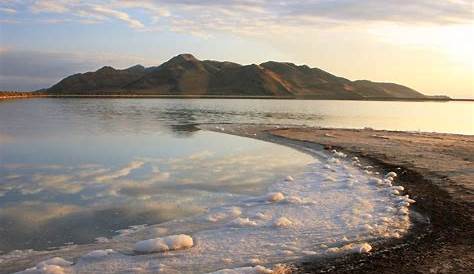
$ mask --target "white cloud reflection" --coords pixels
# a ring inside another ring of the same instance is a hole
[[[281,180],[291,172],[296,172],[312,161],[312,157],[288,148],[274,149],[269,157],[267,147],[256,149],[236,149],[229,153],[207,150],[190,152],[182,156],[169,158],[136,158],[126,163],[113,166],[94,163],[72,165],[36,164],[22,164],[8,163],[0,165],[0,225],[10,223],[10,228],[0,234],[12,239],[2,242],[9,248],[22,248],[29,238],[40,246],[50,246],[45,241],[53,239],[55,244],[62,244],[66,238],[92,238],[108,235],[113,227],[121,228],[136,224],[153,224],[198,213],[227,202],[231,202],[243,195],[260,195],[270,183]],[[92,225],[94,230],[89,230]]]
[[[260,190],[277,178],[283,178],[287,173],[302,167],[313,160],[310,156],[302,156],[298,151],[286,150],[272,152],[272,157],[268,157],[261,151],[245,151],[222,156],[207,150],[203,150],[183,157],[164,159],[138,158],[118,168],[112,168],[96,164],[74,166],[18,164],[6,164],[1,167],[5,170],[0,191],[4,196],[15,193],[25,196],[17,201],[26,200],[30,201],[48,199],[55,201],[64,200],[63,195],[73,195],[73,200],[86,206],[98,206],[105,207],[128,203],[135,200],[167,201],[173,203],[180,203],[183,199],[191,201],[196,193],[201,191],[203,195],[226,193],[252,193]]]

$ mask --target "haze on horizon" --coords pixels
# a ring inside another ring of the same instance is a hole
[[[200,59],[226,60],[246,64],[272,61],[287,61],[319,68],[352,80],[365,79],[403,84],[429,95],[442,94],[457,98],[474,98],[473,67],[474,53],[474,25],[473,2],[469,0],[447,0],[443,1],[421,0],[342,0],[338,1],[326,0],[281,1],[259,0],[204,0],[200,1],[184,0],[102,0],[92,1],[70,0],[0,0],[0,90],[31,90],[48,87],[70,74],[94,70],[106,65],[123,68],[138,64],[149,66],[158,65],[179,53],[191,53]]]

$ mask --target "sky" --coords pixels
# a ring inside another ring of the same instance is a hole
[[[0,90],[34,90],[50,86],[66,76],[79,72],[94,71],[105,65],[124,68],[137,64],[156,66],[181,53],[191,53],[199,59],[225,60],[245,64],[259,63],[271,60],[306,64],[352,80],[365,79],[403,84],[426,94],[443,94],[458,98],[474,98],[474,17],[473,0],[284,0],[88,0],[0,0]]]

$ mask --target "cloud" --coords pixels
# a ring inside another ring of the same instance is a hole
[[[74,20],[80,23],[96,23],[115,19],[126,23],[129,27],[138,29],[144,27],[143,23],[138,20],[131,17],[126,11],[113,9],[109,7],[114,3],[111,1],[92,1],[69,0],[38,0],[33,2],[29,9],[33,14],[48,13],[63,15],[66,17],[64,18],[50,18],[51,22],[64,20]]]
[[[95,6],[91,8],[93,9],[92,10],[97,13],[105,16],[115,18],[125,22],[131,27],[134,28],[143,28],[144,26],[140,21],[130,18],[130,17],[127,13],[107,8],[100,6]]]
[[[269,33],[286,34],[311,31],[322,31],[330,28],[347,27],[355,28],[362,25],[383,23],[419,25],[433,24],[444,25],[472,22],[472,6],[469,1],[439,1],[417,0],[413,1],[397,0],[380,1],[374,0],[347,0],[335,1],[329,0],[307,1],[258,1],[254,2],[244,1],[201,1],[197,2],[191,1],[165,1],[172,15],[170,23],[171,29],[178,32],[204,33],[209,32],[230,32],[245,35],[265,35]]]
[[[35,14],[44,13],[63,14],[65,18],[71,18],[80,23],[89,22],[103,22],[109,20],[118,20],[124,22],[133,29],[146,30],[165,29],[177,32],[188,32],[199,34],[217,31],[230,32],[245,34],[257,34],[282,31],[296,30],[307,27],[328,26],[342,26],[352,23],[388,22],[406,24],[455,24],[472,22],[473,7],[470,0],[453,0],[443,1],[421,0],[341,0],[337,1],[329,0],[274,1],[268,0],[224,0],[220,1],[208,0],[199,1],[185,0],[112,0],[92,1],[70,0],[37,0],[28,5],[11,4],[0,8],[7,10],[23,7]],[[135,18],[130,15],[135,10],[145,11],[146,15],[141,14],[141,18]]]
[[[289,29],[298,29],[317,26],[338,26],[350,23],[390,22],[412,24],[452,24],[464,22],[472,22],[472,5],[470,1],[457,0],[459,1],[399,0],[378,1],[374,0],[342,0],[338,1],[328,0],[279,1],[261,0],[257,1],[237,0],[211,1],[213,0],[195,1],[185,0],[175,1],[165,0],[159,1],[142,0],[134,2],[133,7],[140,7],[152,12],[154,8],[161,7],[169,12],[170,17],[169,26],[171,30],[199,32],[208,31],[228,31],[240,33],[265,33],[269,31],[285,31]],[[130,7],[130,1],[120,1],[122,8]]]
[[[96,181],[101,182],[108,181],[122,177],[124,177],[128,175],[134,170],[142,167],[145,163],[141,161],[134,161],[116,171],[105,175],[101,175],[95,178]]]
[[[0,24],[16,24],[20,23],[20,21],[12,19],[0,19]]]
[[[0,7],[0,12],[5,13],[11,14],[15,14],[16,12],[16,10],[11,8],[4,8]]]
[[[447,0],[443,1],[421,0],[301,0],[297,1],[243,0],[88,0],[2,0],[0,4],[0,9],[13,10],[17,13],[0,13],[0,43],[23,47],[35,47],[35,43],[26,43],[28,31],[35,28],[42,37],[59,36],[60,40],[41,40],[39,45],[53,43],[57,49],[66,43],[67,47],[80,50],[84,40],[90,41],[89,50],[100,48],[143,54],[143,59],[157,49],[156,41],[160,41],[160,52],[175,54],[179,51],[192,51],[210,58],[220,59],[232,57],[236,63],[264,61],[258,52],[264,50],[269,58],[317,66],[351,78],[369,78],[380,81],[403,81],[420,90],[455,89],[464,94],[464,89],[470,89],[468,73],[448,72],[454,66],[445,66],[440,75],[453,77],[440,77],[438,81],[414,79],[412,73],[406,73],[416,65],[425,64],[425,71],[433,71],[431,61],[414,53],[407,62],[393,61],[398,58],[384,54],[391,47],[395,53],[414,46],[423,48],[425,53],[432,50],[437,55],[432,58],[449,58],[470,69],[469,48],[473,20],[472,0]],[[89,70],[105,65],[116,66],[117,61],[99,62],[91,58],[80,64],[68,62],[72,60],[82,61],[73,56],[64,56],[45,64],[45,71],[56,70],[55,76],[27,75],[18,70],[16,74],[0,74],[0,89],[16,89],[29,90],[47,87],[72,73]],[[393,69],[374,70],[369,74],[366,62],[377,59],[379,64]],[[339,61],[348,58],[358,61],[363,70],[355,69]],[[6,66],[1,59],[0,70],[10,67],[27,71],[33,68],[20,65]],[[58,64],[66,65],[64,71],[54,68]],[[96,38],[98,31],[108,36]],[[407,75],[398,80],[392,78],[399,75]],[[79,31],[66,33],[65,28]],[[131,31],[152,33],[132,34]],[[43,24],[56,24],[49,28]],[[462,31],[450,31],[456,27]],[[195,36],[202,39],[196,43]],[[10,35],[1,35],[3,30]],[[336,54],[340,58],[330,58]],[[457,82],[468,83],[461,86]]]
[[[70,10],[69,6],[76,1],[63,0],[41,0],[39,1],[34,1],[34,3],[31,7],[31,11],[35,13],[40,13],[44,12],[51,13],[64,13],[70,11]]]
[[[44,190],[44,189],[51,190],[62,193],[67,193],[72,194],[80,192],[84,188],[81,184],[73,182],[72,180],[74,176],[61,174],[62,175],[38,174],[34,174],[32,177],[32,181],[38,185],[26,185],[33,188],[27,189],[22,189],[22,194],[33,193]],[[35,190],[32,192],[30,191],[33,189]]]
[[[379,21],[405,23],[432,23],[445,24],[466,21],[472,21],[472,6],[470,1],[442,1],[420,0],[388,0],[384,1],[370,0],[347,0],[335,1],[324,0],[320,1],[301,1],[283,4],[286,9],[281,15],[290,17],[301,16],[306,16],[323,18],[340,21]]]
[[[19,222],[30,225],[38,225],[47,221],[53,219],[74,213],[83,210],[81,207],[73,205],[62,204],[58,203],[49,203],[41,201],[27,201],[13,205],[0,208],[0,218],[7,218],[11,220],[15,220],[15,222]]]
[[[171,15],[170,11],[162,5],[157,3],[153,1],[139,0],[124,0],[120,1],[117,1],[111,5],[115,8],[122,9],[140,9],[145,10],[152,14],[154,18],[161,17],[167,17]]]

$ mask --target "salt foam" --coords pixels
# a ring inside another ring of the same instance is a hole
[[[192,247],[194,245],[192,236],[181,234],[179,235],[174,235],[165,237],[146,240],[138,242],[135,245],[134,250],[141,253],[163,252],[164,251],[183,249]]]

